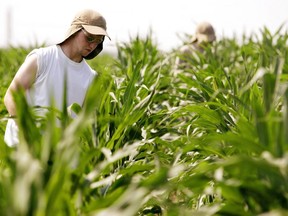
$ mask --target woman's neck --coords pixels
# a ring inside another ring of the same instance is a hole
[[[68,39],[61,44],[60,43],[60,47],[65,55],[70,59],[75,62],[80,63],[83,59],[84,58],[80,55],[78,53],[73,45],[72,40],[70,40],[70,38]]]

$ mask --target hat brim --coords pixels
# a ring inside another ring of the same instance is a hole
[[[82,25],[83,28],[89,33],[93,35],[103,35],[108,37],[109,39],[110,41],[111,39],[105,29],[102,28],[97,26],[86,25]]]
[[[197,37],[198,41],[203,42],[214,42],[212,41],[216,40],[216,36],[212,34],[212,35],[197,34]]]
[[[195,43],[197,41],[197,37],[195,35],[193,36],[192,37],[190,41],[190,43]]]
[[[76,27],[70,27],[67,32],[65,37],[63,38],[65,39],[59,40],[61,41],[55,44],[60,44],[67,40],[69,38],[73,35],[80,30],[81,30],[82,27],[80,26]]]

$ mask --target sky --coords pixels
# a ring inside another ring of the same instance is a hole
[[[210,22],[214,26],[217,38],[239,36],[243,34],[259,33],[265,25],[273,34],[283,23],[283,28],[286,32],[288,28],[288,0],[179,0],[68,0],[1,0],[0,5],[0,47],[7,47],[7,45],[20,46],[26,46],[45,43],[46,45],[56,43],[63,38],[75,14],[79,9],[91,8],[96,10],[102,14],[105,18],[107,23],[107,30],[112,41],[105,40],[103,49],[107,51],[115,49],[115,44],[122,42],[128,42],[132,38],[137,35],[145,37],[152,31],[152,35],[159,48],[168,51],[182,44],[181,37],[185,34],[194,34],[197,23],[204,21]]]

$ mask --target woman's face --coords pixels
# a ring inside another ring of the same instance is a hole
[[[80,46],[82,51],[81,50],[82,56],[86,56],[94,50],[99,44],[103,42],[104,38],[104,36],[102,35],[93,35],[88,33],[85,29],[81,29],[78,34],[78,42]]]

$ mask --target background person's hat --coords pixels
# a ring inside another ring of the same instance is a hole
[[[86,9],[77,13],[74,18],[69,28],[63,41],[58,44],[60,44],[67,40],[69,38],[77,32],[83,28],[89,33],[93,35],[101,35],[106,36],[111,40],[106,30],[107,29],[106,25],[106,21],[104,17],[99,13],[96,11],[90,9]],[[93,51],[87,56],[83,58],[87,59],[91,59],[98,55],[102,50],[103,48],[103,42],[96,47],[94,51]]]
[[[202,42],[212,42],[217,39],[216,38],[215,31],[213,27],[210,23],[206,22],[203,22],[197,25],[195,34],[192,39],[192,42],[195,42],[196,40],[201,43]]]

